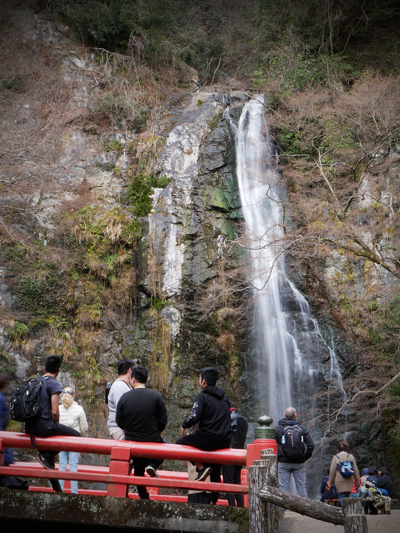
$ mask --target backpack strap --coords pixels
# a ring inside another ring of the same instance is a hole
[[[27,425],[29,426],[25,429],[28,429],[28,433],[30,437],[31,445],[31,449],[34,449],[35,445],[35,437],[33,429],[33,425]],[[49,377],[38,376],[38,380],[42,382],[46,387],[46,389],[49,399],[51,398],[50,391],[50,389],[47,381]]]

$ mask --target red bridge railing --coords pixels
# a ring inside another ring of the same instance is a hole
[[[160,488],[177,489],[190,489],[225,493],[248,494],[247,470],[242,470],[242,485],[189,481],[187,473],[174,471],[159,471],[160,478],[138,477],[130,474],[130,458],[135,457],[191,461],[248,466],[261,457],[261,449],[277,447],[275,441],[269,439],[257,440],[248,446],[247,450],[235,449],[227,449],[210,452],[202,451],[192,447],[172,444],[144,443],[80,437],[53,437],[45,438],[35,437],[35,449],[54,451],[60,450],[111,456],[109,467],[99,467],[82,464],[78,465],[78,472],[62,472],[44,469],[39,463],[15,463],[6,467],[3,466],[3,454],[5,447],[24,449],[30,449],[31,445],[29,435],[4,431],[0,433],[0,476],[11,475],[29,478],[62,479],[107,484],[107,491],[94,491],[80,490],[79,493],[104,494],[113,497],[138,497],[134,494],[128,494],[129,485],[150,487],[150,498],[155,499],[187,501],[187,497],[162,495],[158,494]],[[52,490],[47,488],[31,487],[31,490]]]

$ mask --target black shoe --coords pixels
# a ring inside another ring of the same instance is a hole
[[[203,467],[202,469],[198,471],[198,475],[195,479],[195,481],[203,481],[210,475],[213,470],[212,467]]]
[[[154,478],[155,477],[159,478],[160,477],[156,470],[152,465],[148,465],[145,470],[146,472],[149,476]]]
[[[47,469],[54,470],[55,466],[54,459],[49,456],[48,454],[42,452],[38,452],[38,460],[42,465],[43,467]]]

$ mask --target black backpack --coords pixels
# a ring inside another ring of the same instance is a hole
[[[40,404],[40,393],[44,384],[45,384],[48,393],[49,389],[47,383],[47,378],[42,376],[33,378],[25,382],[13,393],[10,404],[10,410],[12,419],[21,422],[31,422],[39,418],[43,410]]]
[[[112,387],[112,383],[111,382],[107,382],[105,389],[105,403],[108,404],[108,399],[111,387]]]
[[[295,425],[291,426],[286,426],[283,433],[281,443],[282,450],[286,457],[292,460],[304,460],[305,454],[305,448],[303,430],[299,425]]]

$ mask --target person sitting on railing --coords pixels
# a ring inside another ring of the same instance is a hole
[[[43,377],[47,377],[46,383],[42,388],[40,394],[40,401],[42,409],[40,417],[30,424],[26,423],[25,430],[28,434],[40,437],[67,436],[75,436],[80,437],[80,433],[74,429],[59,423],[59,396],[62,390],[60,383],[56,379],[60,371],[61,363],[61,358],[56,355],[50,355],[46,357]],[[55,458],[59,452],[54,451],[38,450],[38,461],[47,469],[55,470]],[[50,483],[56,492],[62,492],[59,481],[55,479],[50,479]]]
[[[181,437],[176,442],[176,444],[188,445],[206,451],[212,451],[230,447],[232,434],[229,402],[221,388],[215,386],[219,375],[218,369],[212,367],[205,367],[200,372],[199,383],[202,390],[196,397],[191,411],[189,415],[182,425],[181,430]],[[220,483],[221,469],[221,464],[195,462],[198,472],[197,481],[204,481],[210,475],[211,482]],[[199,429],[194,434],[184,435],[185,429],[190,428],[197,423],[199,423]],[[212,495],[212,503],[216,503],[218,499],[219,494],[214,492]]]
[[[88,425],[86,415],[84,409],[75,400],[75,393],[74,389],[70,387],[66,387],[61,395],[60,416],[60,422],[66,426],[70,427],[76,430],[81,434],[86,433],[88,429]],[[61,451],[59,454],[59,471],[66,471],[68,461],[70,466],[70,472],[77,472],[77,467],[79,459],[79,452],[67,451]],[[71,480],[71,494],[78,494],[78,482],[75,480]],[[61,489],[64,490],[64,480],[60,480]]]
[[[151,442],[164,443],[161,435],[167,424],[168,419],[166,406],[163,398],[159,392],[145,387],[148,375],[147,370],[142,366],[138,365],[133,367],[131,371],[131,386],[134,388],[122,395],[117,406],[116,417],[116,421],[119,427],[125,431],[125,440],[140,442]],[[162,464],[163,460],[156,459],[136,458],[132,458],[135,476],[144,476],[145,471],[152,477],[159,477],[156,469]],[[145,486],[138,486],[138,492],[141,499],[149,499],[149,495]]]

